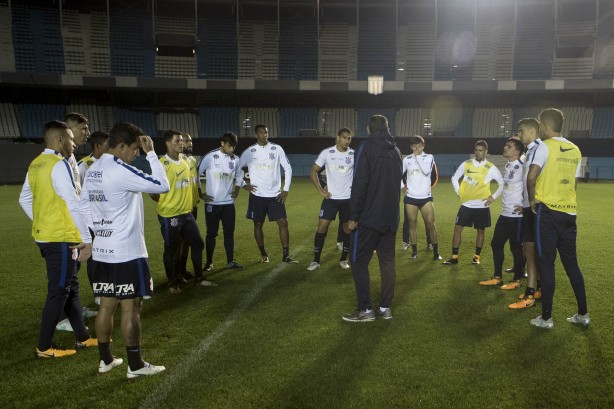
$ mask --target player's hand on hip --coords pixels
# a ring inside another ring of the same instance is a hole
[[[278,202],[285,204],[285,203],[288,193],[287,191],[282,191],[278,197],[277,198]]]

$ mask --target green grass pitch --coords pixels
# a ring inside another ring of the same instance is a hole
[[[156,288],[153,299],[145,301],[142,316],[144,359],[154,364],[166,365],[167,371],[158,376],[127,381],[125,364],[102,376],[97,376],[98,351],[88,349],[66,359],[42,360],[34,358],[40,315],[46,292],[45,264],[30,235],[30,222],[17,203],[20,186],[1,186],[0,275],[0,363],[1,383],[0,406],[20,408],[460,408],[601,408],[614,407],[614,315],[612,305],[613,278],[611,261],[614,220],[611,209],[614,192],[613,184],[579,184],[578,255],[586,283],[591,327],[577,328],[564,320],[576,311],[575,300],[565,274],[557,260],[557,288],[554,301],[554,330],[546,331],[531,327],[528,320],[540,314],[540,307],[513,312],[506,307],[520,292],[479,287],[478,281],[492,276],[492,255],[489,244],[493,229],[488,229],[481,266],[470,264],[476,237],[473,230],[464,229],[460,264],[450,267],[432,261],[425,248],[423,223],[419,223],[419,259],[409,260],[409,252],[400,252],[401,236],[397,239],[397,281],[392,320],[356,324],[343,322],[340,317],[356,307],[351,271],[340,269],[335,245],[336,222],[331,226],[319,269],[308,273],[320,200],[308,179],[295,179],[287,203],[291,240],[291,253],[301,264],[283,266],[276,223],[265,224],[265,240],[272,263],[261,265],[250,222],[244,219],[248,192],[242,191],[237,201],[236,260],[246,266],[243,270],[226,271],[223,243],[220,231],[211,279],[220,285],[211,289],[184,284],[182,295],[167,294],[162,263],[162,242],[153,202],[145,196],[146,238]],[[449,257],[454,219],[459,203],[449,182],[440,182],[434,191],[441,255]],[[378,305],[379,275],[375,256],[371,266],[373,303]],[[84,270],[80,271],[82,302],[90,305],[93,299]],[[127,360],[116,318],[113,352]],[[68,348],[74,341],[71,333],[56,332],[55,342]],[[492,207],[493,226],[501,206],[498,200]],[[198,222],[204,236],[204,218],[201,204]],[[511,266],[511,256],[507,248],[505,268]],[[93,320],[85,322],[93,330]]]

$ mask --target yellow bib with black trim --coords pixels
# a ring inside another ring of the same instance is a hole
[[[474,161],[471,159],[464,162],[464,174],[463,179],[459,187],[459,195],[462,203],[472,200],[485,199],[491,195],[490,187],[490,183],[485,184],[485,180],[493,164],[488,161],[485,161],[484,165],[477,167],[474,165]]]
[[[578,165],[581,160],[581,153],[578,147],[571,142],[550,138],[542,142],[548,147],[548,157],[545,165],[537,178],[536,185],[535,198],[552,210],[575,214],[577,206],[575,185],[576,181],[576,172]]]
[[[168,218],[173,217],[191,212],[193,207],[191,175],[189,165],[184,156],[180,156],[179,164],[176,164],[165,156],[160,158],[161,163],[165,169],[168,180],[170,189],[167,193],[161,194],[157,206],[157,212],[160,216]]]
[[[36,241],[45,242],[57,242],[80,243],[82,239],[65,202],[54,190],[52,180],[52,172],[55,165],[64,159],[58,155],[50,154],[42,154],[33,160],[28,169],[28,179],[32,192],[33,201],[32,206],[33,215],[32,236]],[[70,172],[68,165],[65,172]]]

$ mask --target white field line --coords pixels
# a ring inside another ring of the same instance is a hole
[[[206,338],[195,348],[180,362],[172,368],[172,373],[168,375],[163,373],[160,375],[165,377],[164,381],[140,404],[139,408],[156,408],[162,406],[168,406],[164,402],[171,390],[189,374],[195,362],[199,360],[206,355],[211,346],[222,337],[225,333],[240,317],[247,309],[261,292],[265,288],[274,281],[279,274],[289,266],[286,264],[281,264],[275,268],[255,285],[253,289],[243,298],[235,310]],[[298,247],[293,250],[295,254],[300,252],[302,248]]]

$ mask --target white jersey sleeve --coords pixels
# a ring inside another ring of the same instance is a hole
[[[56,193],[61,199],[65,201],[68,210],[74,223],[78,230],[84,243],[91,243],[92,241],[90,234],[85,221],[79,209],[79,200],[75,188],[75,182],[70,168],[65,161],[60,161],[54,165],[51,174],[52,184]]]

